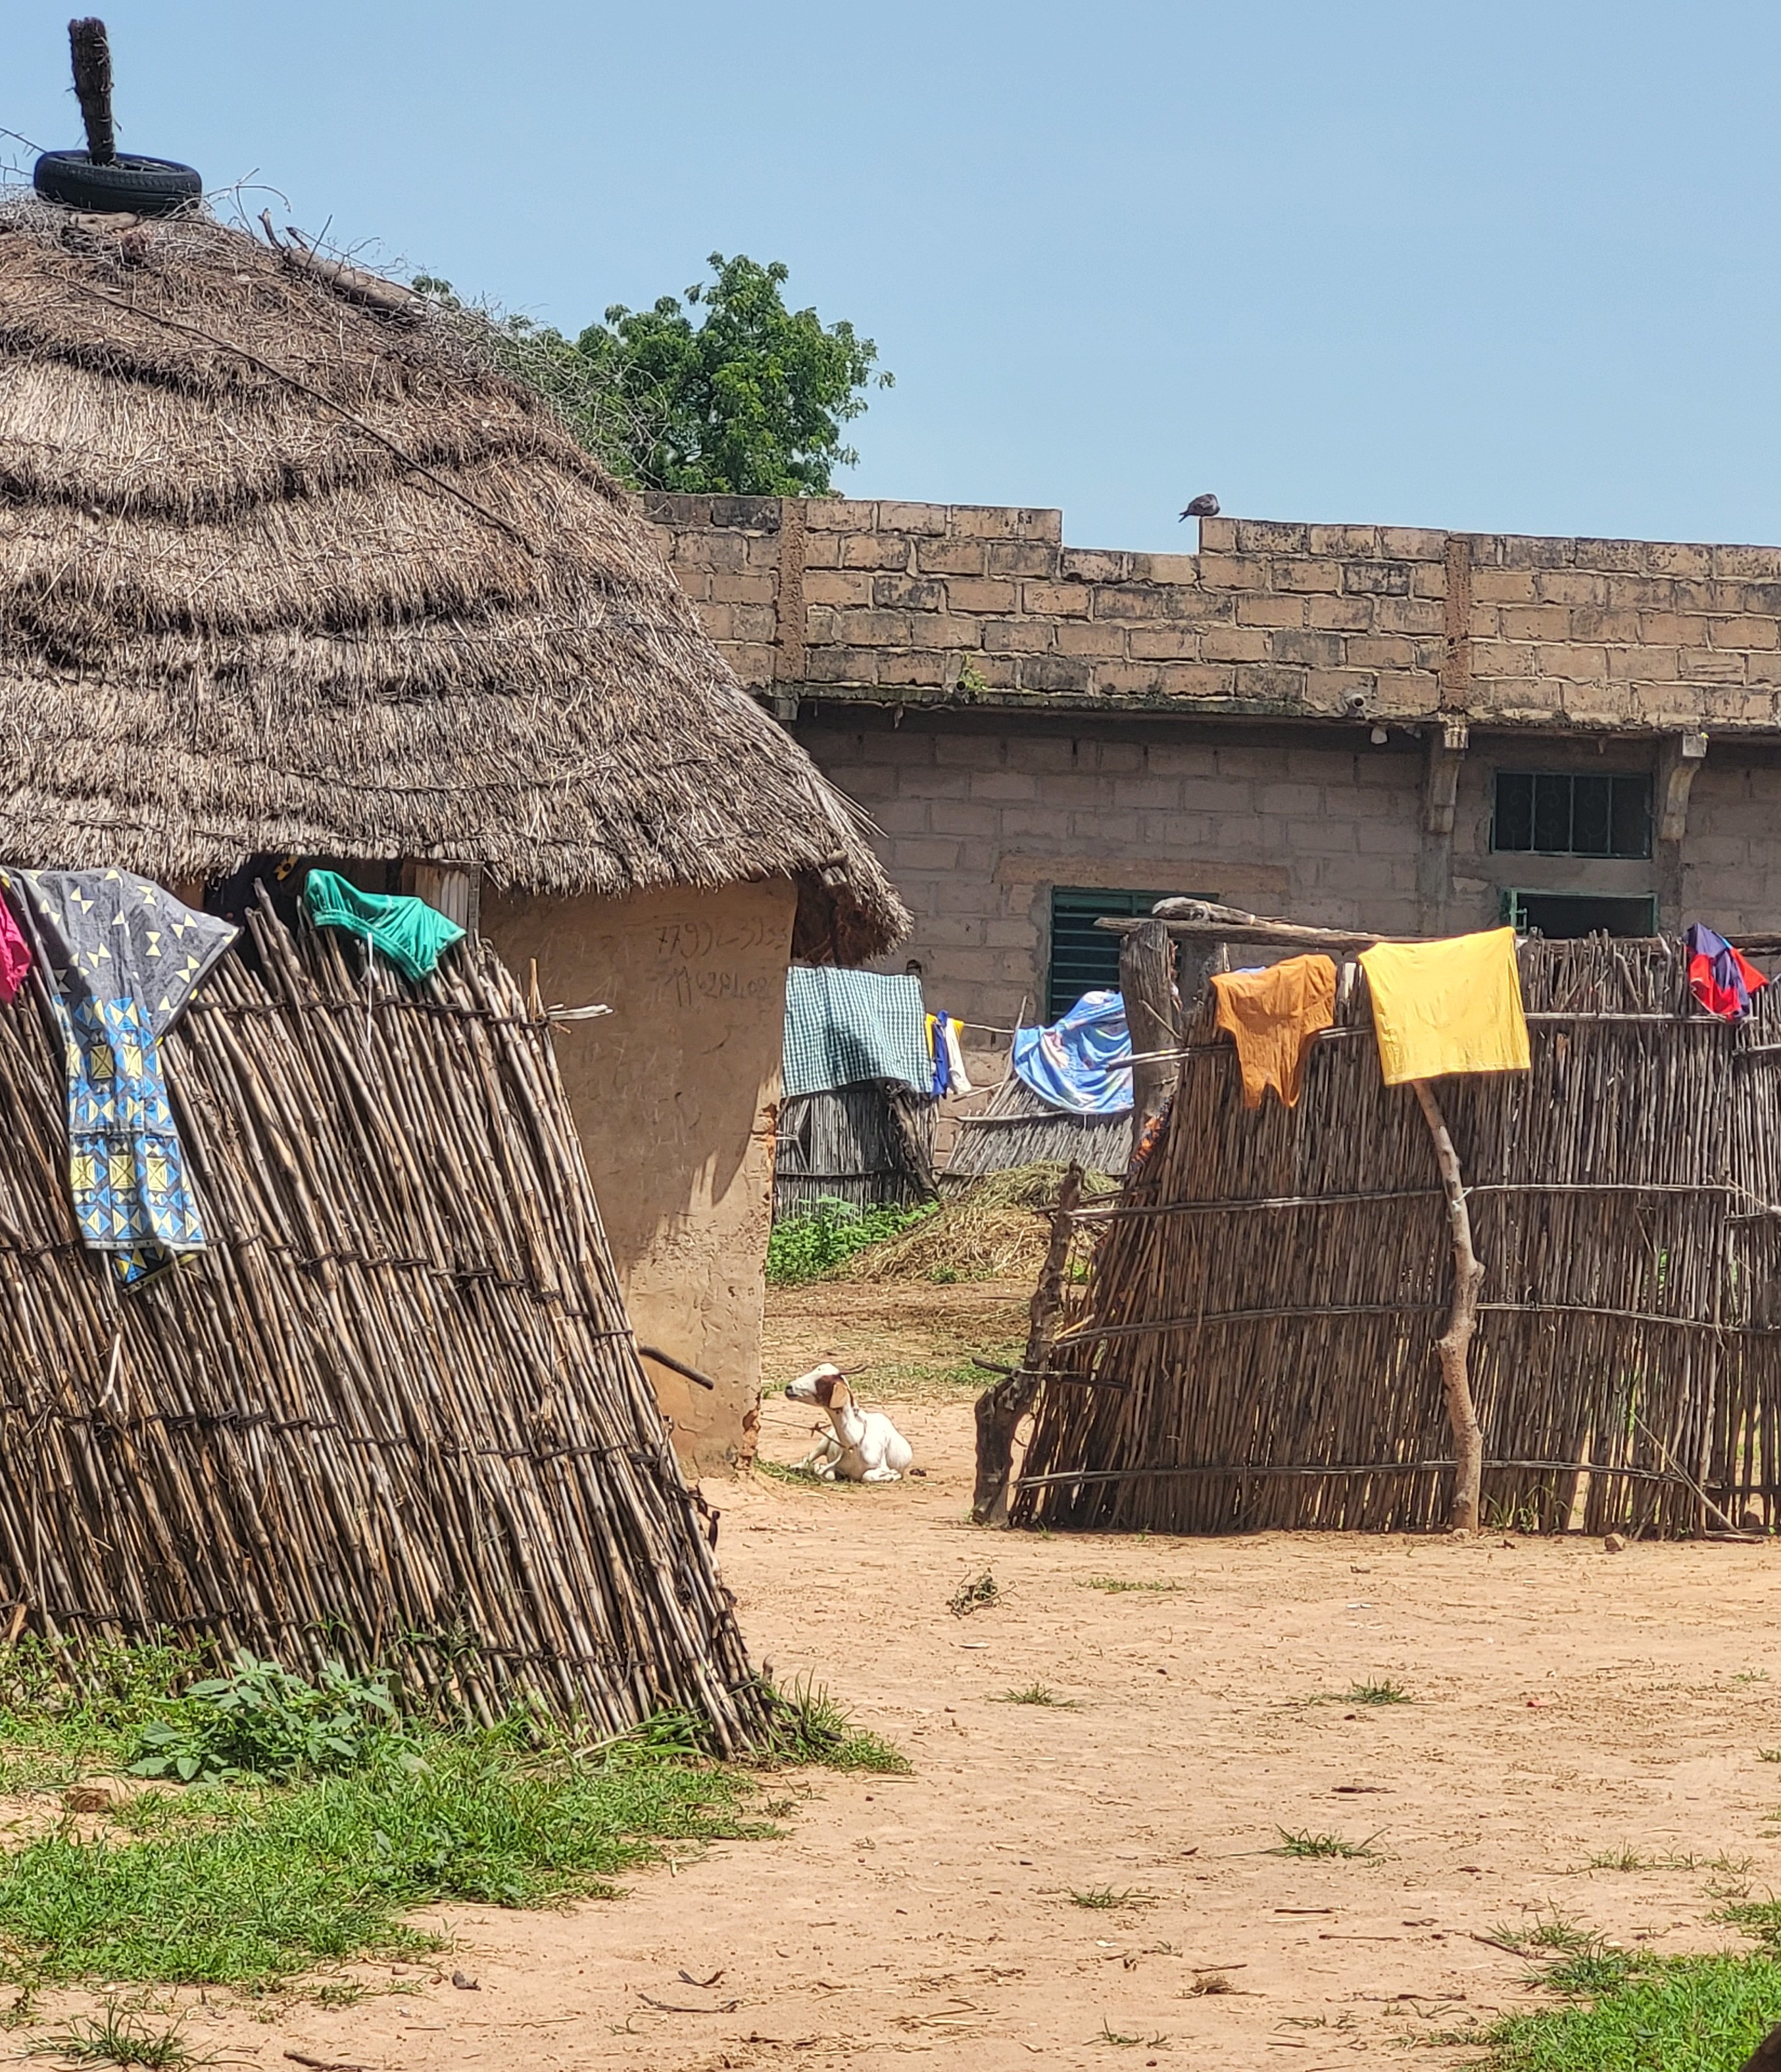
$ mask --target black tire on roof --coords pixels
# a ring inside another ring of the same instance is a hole
[[[175,161],[122,154],[109,164],[95,164],[85,150],[47,151],[37,159],[32,180],[37,192],[46,198],[85,212],[167,215],[202,195],[204,183],[195,169]]]

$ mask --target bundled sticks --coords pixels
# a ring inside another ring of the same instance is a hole
[[[1455,1463],[1435,1347],[1452,1304],[1454,1261],[1437,1161],[1413,1088],[1382,1083],[1364,980],[1355,972],[1335,1027],[1317,1042],[1298,1108],[1243,1111],[1234,1054],[1217,1040],[1208,1004],[1192,1018],[1164,1134],[1119,1202],[1080,1212],[1077,1243],[1092,1253],[1088,1279],[1056,1345],[1012,1507],[1014,1523],[1199,1531],[1322,1526],[1380,1530],[1438,1528],[1450,1515]],[[1596,939],[1524,944],[1520,967],[1532,1038],[1532,1071],[1440,1082],[1484,1274],[1470,1371],[1484,1441],[1483,1518],[1533,1529],[1694,1535],[1781,1508],[1781,1013],[1768,991],[1740,1028],[1705,1018],[1689,1000],[1680,944]]]
[[[67,1645],[74,1674],[84,1641],[162,1634],[302,1663],[331,1655],[393,1669],[418,1696],[490,1719],[520,1700],[615,1733],[667,1706],[705,1714],[726,1749],[750,1741],[763,1706],[710,1552],[701,1503],[683,1481],[637,1355],[544,1022],[487,947],[465,947],[417,988],[324,935],[293,935],[267,912],[207,985],[166,1045],[168,1074],[211,1246],[130,1293],[77,1241],[68,1202],[62,1065],[28,991],[0,1022],[0,1582],[9,1622]]]

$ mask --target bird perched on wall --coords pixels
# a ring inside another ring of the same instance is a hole
[[[1220,504],[1216,495],[1208,492],[1196,495],[1179,514],[1181,522],[1191,517],[1197,519],[1213,517],[1220,514]]]

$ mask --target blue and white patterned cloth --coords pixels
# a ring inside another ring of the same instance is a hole
[[[1070,1113],[1110,1115],[1129,1112],[1133,1105],[1130,1042],[1121,994],[1117,991],[1100,989],[1087,992],[1058,1022],[1047,1028],[1026,1028],[1015,1032],[1012,1048],[1012,1068],[1023,1083],[1053,1108]]]
[[[117,1276],[128,1285],[207,1242],[200,1215],[189,1186],[160,1054],[160,1042],[204,977],[234,941],[238,931],[227,923],[191,910],[150,882],[121,870],[58,872],[14,870],[0,873],[0,882],[37,952],[49,1007],[66,1052],[71,1190],[77,1227],[86,1248],[111,1255]]]
[[[823,1092],[867,1080],[892,1080],[925,1095],[932,1092],[935,1067],[928,1040],[920,980],[913,976],[886,976],[855,969],[796,966],[788,970],[784,1046],[784,1094],[787,1097]]]

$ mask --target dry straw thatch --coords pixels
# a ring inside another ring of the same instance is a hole
[[[1781,1513],[1781,1001],[1771,987],[1746,1025],[1729,1027],[1693,1007],[1680,943],[1528,941],[1520,951],[1533,1069],[1439,1081],[1485,1274],[1470,1375],[1485,1443],[1485,1517],[1536,1528],[1695,1534]],[[1322,1526],[1375,1530],[1432,1529],[1450,1515],[1454,1453],[1434,1349],[1452,1302],[1454,1257],[1433,1149],[1412,1087],[1383,1084],[1364,982],[1357,979],[1333,1030],[1316,1042],[1298,1108],[1242,1108],[1234,1051],[1203,1002],[1187,1030],[1187,1051],[1162,1137],[1118,1203],[1079,1213],[1078,1242],[1096,1238],[1088,1281],[1051,1358],[1064,1377],[1046,1381],[1011,1514],[1015,1523],[1196,1531]]]
[[[160,1634],[300,1662],[331,1655],[393,1667],[415,1694],[492,1719],[516,1700],[617,1733],[669,1706],[701,1713],[732,1749],[759,1729],[763,1706],[706,1540],[706,1512],[682,1479],[627,1322],[544,1020],[486,945],[463,946],[417,988],[359,964],[335,937],[288,931],[264,913],[196,998],[165,1046],[189,1168],[205,1210],[210,1247],[128,1293],[79,1242],[68,1198],[64,1062],[32,988],[0,1012],[0,1620],[65,1646],[76,1674],[85,1642]]]
[[[907,1230],[861,1251],[842,1267],[837,1278],[870,1282],[944,1280],[960,1281],[1036,1277],[1046,1257],[1050,1211],[1055,1208],[1065,1165],[1040,1161],[1027,1166],[993,1173],[961,1188],[948,1191],[935,1210]],[[1116,1185],[1104,1175],[1089,1174],[1087,1185],[1106,1189]]]
[[[800,885],[798,954],[856,963],[888,946],[907,919],[867,845],[863,820],[735,682],[662,563],[642,517],[541,401],[497,373],[471,320],[425,313],[412,322],[361,305],[270,247],[197,212],[117,232],[32,199],[0,206],[0,734],[8,750],[0,855],[28,865],[122,865],[163,882],[221,877],[256,853],[475,862],[496,887],[566,894],[790,877]]]

